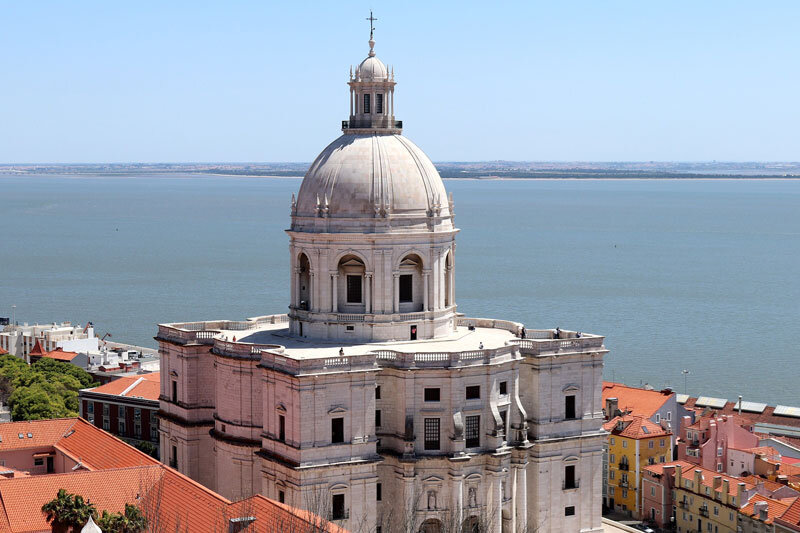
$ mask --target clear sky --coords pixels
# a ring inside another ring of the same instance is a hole
[[[348,113],[347,70],[367,55],[369,7],[375,10],[377,57],[396,67],[396,118],[404,120],[405,133],[437,161],[513,160],[670,161],[723,160],[733,161],[800,160],[800,2],[674,1],[420,2],[117,2],[0,0],[0,163],[251,161],[255,162],[310,161],[339,133],[339,125]]]

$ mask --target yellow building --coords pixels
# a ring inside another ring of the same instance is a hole
[[[641,518],[641,481],[643,468],[649,465],[670,461],[672,457],[672,434],[644,416],[628,414],[613,418],[604,424],[604,428],[609,432],[607,459],[608,464],[607,477],[607,499],[609,508],[617,511],[628,512],[632,517]]]
[[[675,522],[679,533],[701,532],[722,533],[737,533],[739,509],[755,492],[755,485],[743,482],[738,478],[728,476],[700,467],[694,467],[690,471],[684,470],[681,464],[675,466],[675,498],[674,503],[676,510]]]

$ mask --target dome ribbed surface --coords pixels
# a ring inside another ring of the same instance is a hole
[[[318,206],[328,201],[327,218],[362,218],[382,216],[381,209],[390,217],[414,215],[418,217],[437,212],[443,216],[450,215],[445,187],[434,165],[421,149],[408,139],[400,135],[373,134],[355,135],[348,134],[341,136],[324,149],[311,166],[304,178],[297,197],[296,217],[318,216]]]

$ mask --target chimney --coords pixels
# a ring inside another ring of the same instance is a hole
[[[607,398],[606,403],[606,419],[610,419],[615,417],[618,406],[618,398]]]
[[[758,519],[762,521],[766,521],[768,514],[768,502],[763,501],[759,501],[754,504],[754,514],[757,514]]]
[[[723,496],[722,500],[726,503],[728,502],[730,490],[729,481],[728,479],[723,479],[722,486],[723,488],[722,493],[723,491]]]
[[[746,486],[744,482],[738,483],[737,494],[736,498],[737,498],[736,506],[739,508],[743,507],[744,503],[744,498],[745,494]]]
[[[741,415],[742,411],[742,395],[739,395],[738,398],[738,414]]]
[[[716,490],[721,486],[722,482],[722,476],[716,475],[718,476],[714,476],[713,481],[713,488]]]
[[[679,487],[683,484],[681,482],[682,478],[682,465],[678,464],[676,465],[675,466],[675,484],[678,488]]]
[[[256,517],[252,516],[246,516],[248,517],[231,518],[229,521],[229,533],[238,533],[244,530],[251,524],[256,521]]]
[[[700,487],[702,483],[702,470],[700,469],[695,469],[694,472],[694,484],[695,482],[694,490],[695,492],[700,493]]]

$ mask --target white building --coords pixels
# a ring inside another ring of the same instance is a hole
[[[97,352],[99,347],[99,340],[95,337],[93,325],[89,323],[85,326],[73,325],[69,322],[64,322],[60,324],[55,323],[43,325],[35,324],[11,325],[5,326],[0,335],[0,348],[15,356],[28,360],[28,355],[38,341],[43,350],[52,351],[60,348],[65,351],[81,353]]]
[[[291,204],[290,253],[291,298],[289,315],[270,315],[238,322],[225,321],[161,324],[158,333],[161,356],[161,456],[185,474],[229,498],[238,499],[259,492],[271,498],[327,514],[352,531],[454,531],[492,531],[601,532],[603,418],[601,397],[604,348],[602,336],[549,329],[529,330],[513,321],[460,317],[456,308],[454,206],[434,165],[420,149],[401,134],[402,124],[394,119],[394,74],[375,55],[371,38],[369,56],[350,74],[350,118],[343,123],[343,135],[328,146],[311,166]]]

